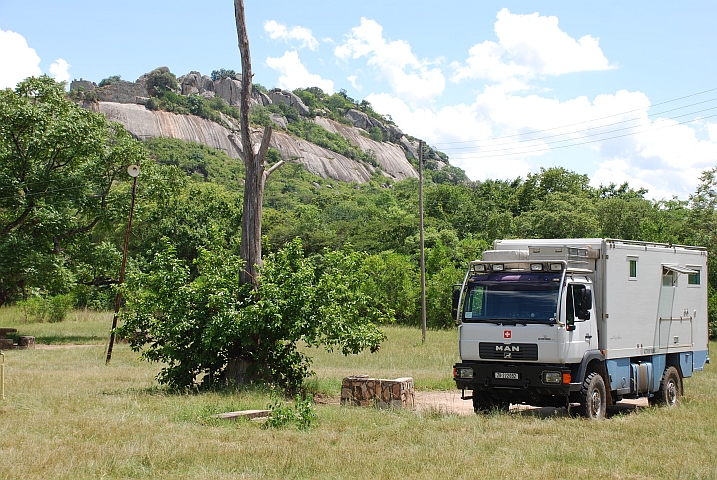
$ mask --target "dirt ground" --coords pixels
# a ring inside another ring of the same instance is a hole
[[[415,391],[416,410],[421,411],[434,411],[440,413],[463,415],[474,415],[472,400],[461,400],[461,391],[457,390],[447,391]],[[567,416],[568,412],[566,408],[543,407],[541,408],[524,405],[512,405],[510,409],[511,414],[531,415],[544,417],[551,416]],[[626,414],[640,408],[645,408],[649,405],[646,399],[624,400],[616,405],[607,408],[607,417],[620,413]]]
[[[418,412],[431,412],[458,415],[475,415],[471,400],[461,400],[461,390],[450,390],[446,391],[415,391],[415,407]],[[569,414],[566,408],[543,407],[535,407],[524,405],[511,405],[510,414],[546,417],[553,416],[568,416]],[[646,398],[637,400],[625,400],[614,406],[608,407],[607,417],[620,413],[626,414],[641,408],[646,408],[648,404]],[[319,404],[340,404],[340,396],[318,398],[314,400]]]

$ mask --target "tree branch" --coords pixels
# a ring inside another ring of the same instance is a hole
[[[98,216],[89,224],[85,226],[76,228],[57,236],[53,237],[53,242],[54,248],[53,253],[57,254],[61,252],[60,241],[70,236],[75,234],[87,232],[93,229],[99,221],[100,217]]]
[[[265,171],[265,178],[268,178],[270,174],[276,170],[280,167],[285,163],[284,160],[281,160],[275,164]]]
[[[236,136],[233,133],[228,136],[228,138],[234,147],[237,153],[244,164],[246,165],[246,160],[242,145],[241,144],[238,140]]]

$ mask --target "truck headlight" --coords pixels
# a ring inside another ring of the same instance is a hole
[[[558,384],[562,383],[562,373],[557,371],[544,371],[542,377],[543,375],[543,383],[550,384]]]
[[[474,375],[473,369],[472,368],[468,368],[462,367],[463,368],[458,368],[454,369],[454,376],[455,378],[464,379],[472,379]]]

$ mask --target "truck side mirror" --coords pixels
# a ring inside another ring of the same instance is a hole
[[[581,320],[590,320],[590,308],[592,308],[592,291],[584,287],[580,291],[581,297],[581,302],[580,300],[581,309],[576,311],[576,316]]]
[[[462,285],[454,285],[452,295],[452,315],[455,320],[458,320],[458,306],[462,288]]]

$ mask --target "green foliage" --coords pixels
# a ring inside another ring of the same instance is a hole
[[[151,110],[161,110],[184,115],[192,114],[200,117],[220,124],[228,128],[231,126],[224,120],[220,114],[224,114],[235,119],[239,120],[239,109],[228,105],[221,97],[214,97],[208,100],[202,96],[194,94],[187,96],[180,95],[171,90],[161,89],[152,97],[148,99],[145,106]]]
[[[92,256],[88,254],[95,244],[94,235],[106,235],[126,212],[119,206],[121,186],[128,178],[126,168],[129,163],[144,164],[146,157],[144,150],[119,124],[108,123],[104,115],[84,109],[65,98],[63,85],[46,76],[21,81],[15,90],[0,90],[0,305],[27,290],[37,289],[40,294],[52,296],[69,292],[77,283],[91,283],[96,279],[114,274],[86,263]]]
[[[214,241],[212,250],[203,250],[195,261],[196,275],[191,274],[189,266],[178,258],[171,245],[156,253],[144,273],[137,272],[130,276],[125,290],[126,306],[125,323],[119,330],[120,335],[130,338],[130,345],[148,360],[166,363],[159,375],[159,381],[177,388],[191,387],[201,376],[204,385],[217,382],[230,359],[242,359],[250,363],[252,378],[267,378],[277,385],[292,390],[299,387],[309,372],[310,358],[297,349],[300,340],[310,347],[323,346],[329,350],[338,349],[346,355],[369,349],[376,352],[384,336],[375,323],[387,321],[387,315],[374,307],[370,298],[360,290],[365,277],[360,273],[364,255],[350,251],[328,251],[314,262],[304,257],[300,241],[295,240],[267,258],[256,290],[238,286],[238,279],[243,267],[240,257]]]
[[[221,68],[222,69],[216,70],[211,71],[211,77],[212,81],[216,81],[224,78],[237,79],[237,74],[234,70]]]
[[[143,144],[147,149],[151,158],[156,162],[163,165],[173,165],[178,167],[190,177],[200,181],[217,183],[230,189],[239,191],[243,180],[244,172],[244,166],[240,160],[232,158],[224,152],[199,143],[182,141],[177,139],[157,137],[145,140]],[[273,158],[279,153],[272,149],[275,153]]]
[[[265,428],[283,428],[292,425],[296,426],[299,430],[308,430],[316,420],[316,415],[313,403],[309,398],[302,399],[298,393],[295,398],[295,402],[293,406],[287,404],[276,395],[273,396],[272,401],[267,408],[271,411],[264,425]]]
[[[100,81],[99,86],[100,87],[102,87],[118,83],[122,81],[120,75],[114,75],[109,77],[108,77]]]
[[[170,72],[170,70],[166,67],[160,67],[153,70],[147,75],[146,80],[148,92],[151,96],[158,96],[159,94],[171,91],[176,91],[178,88],[178,84],[176,76]]]
[[[72,307],[74,302],[73,295],[65,294],[67,295],[57,295],[48,297],[36,296],[32,296],[25,300],[18,302],[18,306],[24,316],[25,322],[38,323],[46,322],[55,323],[63,321]]]
[[[320,126],[312,122],[302,121],[300,122],[290,123],[288,129],[291,133],[312,143],[355,160],[363,161],[374,166],[379,166],[374,156],[372,156],[351,143],[344,137],[340,135],[332,133]]]

